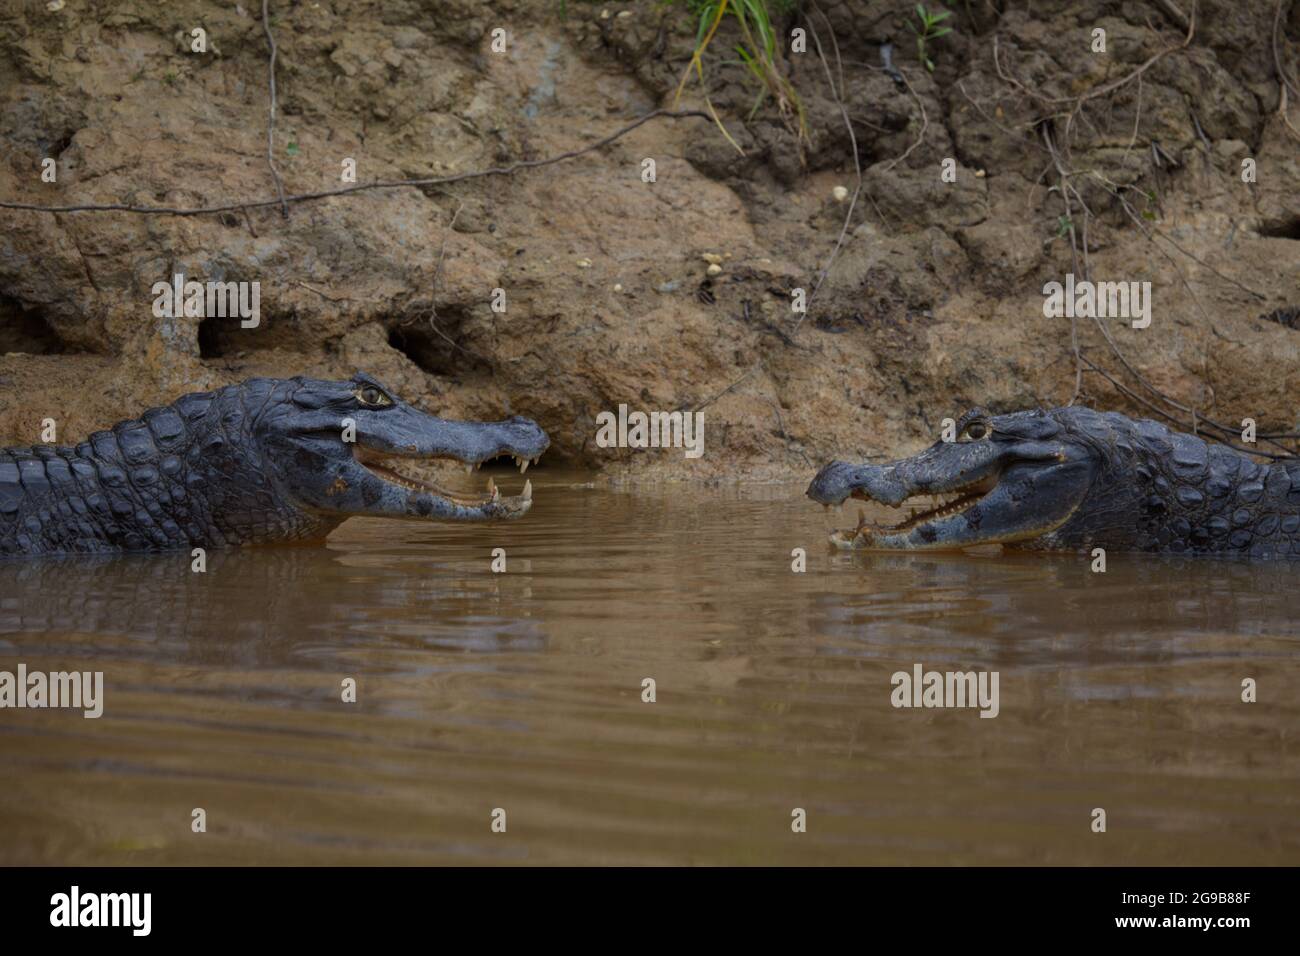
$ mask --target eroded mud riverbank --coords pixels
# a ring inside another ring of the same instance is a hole
[[[586,467],[673,477],[792,477],[833,456],[891,455],[934,436],[940,420],[976,403],[1000,411],[1078,399],[1101,407],[1235,423],[1249,416],[1265,431],[1294,432],[1300,368],[1293,327],[1260,317],[1296,305],[1300,180],[1296,141],[1279,109],[1278,63],[1294,71],[1300,4],[1217,0],[1152,8],[1092,0],[963,5],[924,68],[910,39],[911,3],[826,1],[778,24],[815,31],[834,62],[784,49],[781,62],[804,107],[807,140],[801,142],[770,101],[759,105],[742,66],[713,58],[706,88],[735,146],[708,119],[658,119],[580,158],[508,176],[362,194],[198,217],[0,212],[0,440],[34,442],[48,417],[64,442],[183,393],[261,374],[342,377],[361,367],[428,406],[459,417],[533,416],[552,434],[555,456]],[[694,43],[694,22],[675,4],[384,2],[271,4],[279,98],[272,156],[289,194],[336,188],[351,161],[359,182],[450,175],[552,157],[597,141],[671,100]],[[186,0],[161,6],[19,3],[0,12],[0,198],[29,202],[200,206],[276,196],[266,159],[268,45],[256,6]],[[705,407],[716,440],[701,459],[608,452],[593,443],[596,416],[623,402],[664,410]],[[1043,287],[1085,272],[1097,281],[1151,282],[1150,327],[1044,318]],[[180,272],[196,280],[260,282],[262,322],[152,316],[150,287]],[[791,313],[793,290],[817,290],[806,315]],[[211,41],[202,54],[192,50],[195,27]],[[703,105],[693,84],[682,105]],[[718,50],[735,41],[725,23]]]

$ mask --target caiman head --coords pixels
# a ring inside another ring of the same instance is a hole
[[[842,548],[901,550],[949,550],[998,543],[1028,542],[1050,534],[1070,520],[1087,494],[1103,461],[1101,451],[1085,432],[1069,428],[1051,412],[1021,412],[993,417],[978,407],[964,414],[956,424],[956,441],[940,441],[914,457],[882,465],[831,462],[817,473],[806,494],[824,506],[837,505],[850,498],[882,504],[901,511],[897,523],[870,523],[863,517],[853,529],[832,532],[831,541]]]
[[[492,458],[512,455],[522,472],[548,448],[548,436],[535,422],[523,417],[488,423],[447,420],[415,409],[370,376],[360,372],[348,381],[297,379],[279,383],[274,393],[280,400],[268,400],[262,409],[250,409],[256,416],[252,430],[266,470],[278,492],[302,509],[341,519],[352,516],[462,520],[511,519],[525,514],[532,505],[531,483],[526,481],[520,494],[505,497],[489,478],[482,494],[454,492],[402,472],[405,463],[449,458],[471,469]]]

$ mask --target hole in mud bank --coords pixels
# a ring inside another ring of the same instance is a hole
[[[282,312],[270,310],[263,305],[256,314],[256,324],[245,328],[243,322],[247,320],[237,313],[224,316],[212,315],[200,319],[197,331],[200,359],[219,359],[235,357],[251,352],[277,349],[289,352],[309,352],[323,340],[319,325],[305,324],[301,316],[292,310]]]
[[[1284,307],[1260,316],[1260,320],[1275,322],[1289,329],[1300,329],[1300,307]]]
[[[25,308],[19,300],[10,296],[0,295],[0,355],[10,352],[39,355],[64,354],[70,352],[54,328],[39,309]]]
[[[205,318],[200,321],[197,335],[200,354],[200,358],[205,359],[225,357],[233,351],[228,335],[221,327],[227,320],[214,316]]]
[[[1278,238],[1300,241],[1300,215],[1281,219],[1265,220],[1259,228],[1258,233],[1261,237]]]
[[[77,131],[73,129],[64,129],[53,140],[43,141],[39,143],[43,155],[53,157],[58,160],[71,145]]]
[[[208,316],[200,320],[197,336],[201,359],[226,358],[257,349],[272,348],[278,345],[293,345],[289,343],[271,341],[266,336],[256,337],[258,333],[267,322],[267,317],[262,315],[258,327],[244,329],[241,325],[241,319],[237,317]]]
[[[441,309],[435,324],[428,316],[392,325],[388,331],[388,344],[409,358],[424,371],[440,376],[449,377],[470,373],[491,372],[491,363],[461,342],[461,327],[468,316],[461,310]]]

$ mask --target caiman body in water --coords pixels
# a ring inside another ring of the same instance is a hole
[[[490,483],[482,495],[454,493],[394,470],[396,460],[449,458],[472,466],[502,455],[514,456],[524,469],[548,447],[547,435],[535,423],[520,416],[496,423],[452,422],[415,410],[367,375],[359,373],[350,380],[255,379],[207,393],[195,393],[94,434],[75,447],[41,445],[0,450],[0,555],[155,551],[319,539],[352,516],[475,521],[519,517],[531,507],[531,485],[518,496],[504,496]]]
[[[958,420],[956,442],[938,442],[917,456],[883,465],[831,462],[815,476],[806,494],[827,506],[853,498],[899,508],[916,498],[933,500],[893,525],[872,524],[863,518],[854,529],[833,532],[831,541],[843,548],[910,550],[956,549],[995,543],[1035,549],[1199,553],[1244,556],[1257,559],[1300,558],[1300,460],[1262,464],[1229,447],[1168,429],[1159,423],[1077,407],[994,416],[975,408]]]

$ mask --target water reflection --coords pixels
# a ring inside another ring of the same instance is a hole
[[[440,647],[469,651],[539,650],[545,647],[544,631],[530,617],[500,614],[503,590],[526,594],[514,578],[492,578],[444,563],[407,560],[395,553],[344,550],[329,546],[212,551],[204,573],[193,572],[189,554],[122,557],[81,556],[0,563],[0,632],[41,634],[44,653],[64,652],[83,646],[85,635],[94,635],[108,656],[174,659],[191,663],[258,667],[359,643],[387,646]]]
[[[0,562],[0,666],[105,670],[106,716],[93,722],[50,711],[0,711],[0,862],[333,862],[1247,863],[1300,861],[1300,762],[1289,742],[1296,728],[1300,641],[1288,566],[1111,556],[1104,575],[1076,556],[847,554],[826,548],[821,512],[800,500],[801,488],[599,490],[543,468],[535,481],[538,505],[525,521],[492,528],[349,522],[325,546],[211,552],[205,574],[191,572],[189,555]],[[889,706],[890,674],[912,667],[1000,671],[1001,716],[981,721],[974,711],[898,711]],[[1105,806],[1123,839],[1095,839],[1086,826],[1091,807]],[[191,807],[207,808],[213,826],[201,839],[188,832]],[[809,810],[809,832],[794,838],[788,826],[793,806]],[[489,833],[492,808],[509,810],[509,835]],[[1244,677],[1259,681],[1259,704],[1239,700]],[[808,572],[791,572],[793,548],[808,549]],[[357,704],[341,703],[341,681],[357,681]],[[507,573],[490,572],[491,552],[506,549]],[[657,702],[642,702],[644,678],[655,679]]]

